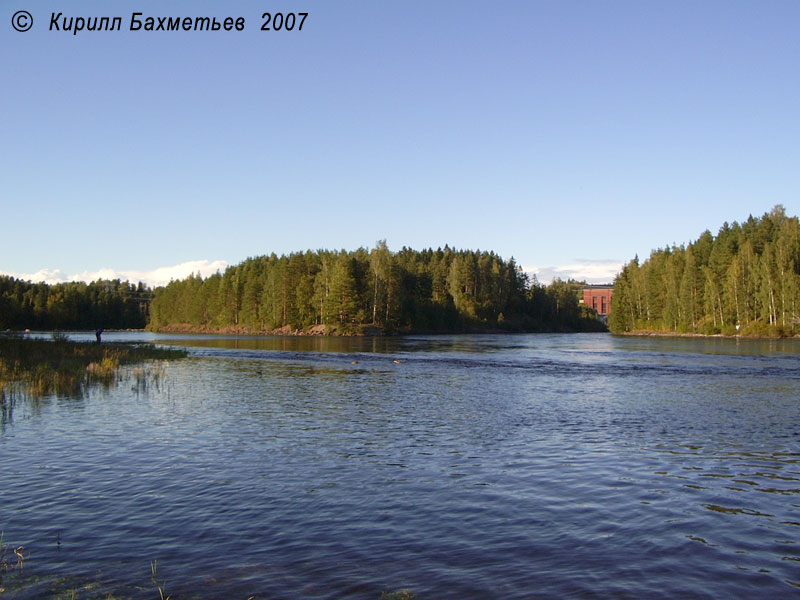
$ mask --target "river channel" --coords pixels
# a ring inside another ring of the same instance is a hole
[[[606,334],[438,336],[383,338],[310,338],[179,336],[108,332],[103,339],[147,342],[188,348],[189,358],[148,367],[152,376],[138,379],[129,367],[112,386],[91,388],[82,396],[5,401],[0,417],[0,527],[7,550],[23,545],[24,568],[0,573],[0,598],[159,598],[159,589],[177,599],[387,598],[407,592],[420,600],[566,598],[733,598],[800,597],[800,340],[622,338]]]

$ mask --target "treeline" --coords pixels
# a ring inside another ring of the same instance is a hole
[[[784,208],[780,204],[760,218],[749,217],[744,223],[724,224],[715,237],[707,230],[694,242],[686,246],[673,246],[653,251],[643,264],[636,258],[626,265],[615,280],[609,327],[614,332],[645,330],[710,334],[791,335],[800,332],[800,224],[797,217],[787,217]]]
[[[188,330],[249,332],[298,331],[324,325],[327,332],[357,333],[367,326],[375,326],[386,332],[456,332],[490,330],[529,331],[570,331],[602,328],[601,324],[578,304],[579,283],[558,281],[546,287],[530,280],[513,259],[505,260],[491,252],[445,249],[417,251],[405,248],[394,254],[382,240],[372,250],[338,251],[319,250],[252,258],[209,277],[192,276],[155,290],[150,315],[150,328],[156,330],[183,327]]]
[[[75,282],[51,285],[26,281],[7,276],[0,276],[0,330],[10,329],[57,330],[81,330],[101,328],[126,329],[142,329],[147,325],[149,303],[153,292],[142,283],[136,285],[118,280],[99,280],[91,283]]]

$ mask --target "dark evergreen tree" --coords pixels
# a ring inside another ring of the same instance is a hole
[[[288,326],[294,330],[321,324],[341,332],[357,332],[362,325],[372,325],[396,332],[427,331],[435,332],[505,330],[550,331],[568,331],[597,327],[582,315],[578,302],[580,285],[575,282],[558,282],[546,287],[528,279],[513,259],[506,261],[492,252],[445,249],[416,251],[406,247],[393,254],[382,240],[372,250],[338,251],[318,250],[278,257],[274,255],[251,258],[205,280],[194,276],[154,290],[150,326],[154,330],[169,328],[200,329],[215,331],[267,332]]]

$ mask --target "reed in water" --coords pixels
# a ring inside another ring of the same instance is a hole
[[[120,366],[140,363],[151,360],[167,360],[185,357],[187,353],[182,350],[161,348],[146,344],[99,343],[71,341],[61,334],[55,334],[50,338],[34,338],[18,335],[0,335],[0,399],[17,392],[36,397],[54,393],[62,394],[79,393],[87,383],[112,383]]]

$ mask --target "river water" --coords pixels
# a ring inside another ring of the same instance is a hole
[[[377,598],[407,589],[419,599],[638,598],[735,598],[800,597],[800,341],[622,338],[605,334],[444,336],[387,338],[235,338],[106,333],[103,340],[138,339],[190,349],[190,358],[161,365],[149,379],[136,378],[129,368],[116,385],[91,389],[81,398],[60,397],[6,402],[0,424],[0,525],[6,547],[24,546],[25,568],[0,574],[0,597],[158,598],[158,586],[173,598]]]

